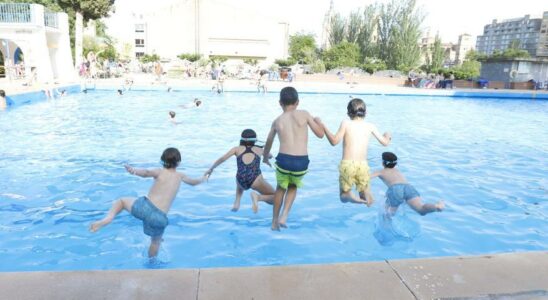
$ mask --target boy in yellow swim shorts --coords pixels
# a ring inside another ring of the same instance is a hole
[[[343,139],[343,156],[339,168],[340,200],[345,203],[348,202],[361,204],[365,204],[370,207],[374,200],[370,192],[369,178],[369,167],[367,161],[367,153],[370,135],[372,135],[384,146],[388,146],[391,140],[391,136],[388,131],[381,135],[375,125],[365,121],[366,111],[366,106],[363,100],[355,98],[348,103],[347,112],[350,120],[343,120],[335,136],[329,131],[325,124],[321,123],[325,131],[326,136],[331,145],[335,146]],[[352,193],[352,188],[355,184],[359,197]]]

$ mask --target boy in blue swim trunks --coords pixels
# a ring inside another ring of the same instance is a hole
[[[420,195],[413,186],[408,183],[402,173],[395,167],[397,164],[397,157],[394,153],[388,152],[384,152],[382,155],[383,165],[384,169],[374,172],[371,176],[371,178],[378,177],[387,185],[388,189],[386,193],[386,197],[387,199],[385,204],[387,212],[391,215],[394,215],[401,204],[405,201],[414,210],[421,215],[425,215],[432,212],[441,212],[444,208],[444,202],[440,201],[435,204],[423,204]]]
[[[121,198],[115,201],[106,216],[102,219],[91,224],[89,230],[95,232],[112,221],[122,210],[127,210],[135,217],[143,221],[143,230],[145,234],[151,237],[151,243],[148,252],[149,257],[155,257],[157,255],[165,228],[168,224],[167,214],[179,189],[181,182],[194,186],[199,184],[206,180],[208,176],[205,176],[200,179],[190,179],[185,174],[175,171],[181,160],[180,152],[175,148],[167,148],[163,153],[161,157],[163,168],[151,169],[137,169],[127,165],[125,167],[130,174],[142,177],[154,177],[154,182],[147,195],[136,199],[129,197]]]
[[[277,183],[276,191],[274,197],[273,214],[271,230],[279,230],[280,226],[285,228],[289,212],[296,196],[297,188],[302,187],[302,179],[307,171],[309,162],[307,150],[308,140],[308,126],[318,138],[323,138],[324,134],[324,130],[316,121],[320,119],[314,118],[308,111],[296,109],[299,103],[298,94],[295,88],[291,87],[286,87],[281,90],[279,103],[282,108],[283,112],[279,117],[274,120],[266,142],[263,157],[263,162],[270,166],[269,157],[274,138],[278,134],[280,143],[279,152],[276,158],[275,167]],[[280,211],[283,203],[283,212],[280,217]]]

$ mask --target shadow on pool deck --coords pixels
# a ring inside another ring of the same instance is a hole
[[[1,299],[239,299],[420,299],[548,299],[548,251],[500,254],[483,256],[401,260],[392,260],[381,262],[270,267],[191,269],[112,271],[50,272],[30,272],[0,273]]]

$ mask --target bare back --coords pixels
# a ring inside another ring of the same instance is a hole
[[[379,132],[374,124],[366,122],[362,119],[356,119],[354,120],[347,120],[343,121],[342,127],[344,127],[343,150],[343,160],[363,161],[366,160],[368,152],[368,146],[371,135],[380,136]]]
[[[306,111],[302,110],[291,110],[285,112],[274,121],[274,127],[279,137],[280,142],[279,153],[282,153],[292,155],[307,155],[308,135],[308,119],[310,118],[310,114]]]
[[[176,196],[181,184],[181,174],[174,169],[166,169],[164,168],[159,170],[159,174],[154,178],[154,182],[148,193],[148,197],[153,204],[158,208],[163,211],[167,213],[171,206],[173,201]]]
[[[403,184],[407,183],[407,181],[403,174],[395,167],[393,168],[385,168],[379,171],[379,178],[385,183],[387,187],[389,187],[396,184]]]

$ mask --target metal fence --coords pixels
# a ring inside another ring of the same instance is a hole
[[[0,23],[31,23],[32,20],[31,15],[31,5],[26,3],[0,3]]]
[[[57,13],[54,12],[49,10],[45,10],[44,18],[45,26],[49,27],[58,28],[58,24]]]

